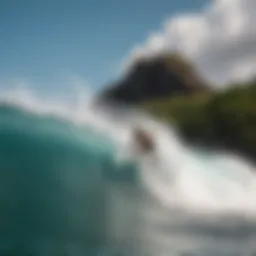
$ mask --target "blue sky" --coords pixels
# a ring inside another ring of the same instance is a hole
[[[63,90],[72,79],[84,80],[93,90],[97,90],[112,81],[115,76],[124,57],[128,55],[135,45],[145,40],[150,33],[161,28],[163,22],[175,14],[191,11],[199,11],[204,5],[206,0],[129,0],[82,0],[1,0],[0,5],[0,22],[1,26],[0,53],[0,86],[7,87],[21,81],[26,82],[43,92],[48,92]]]

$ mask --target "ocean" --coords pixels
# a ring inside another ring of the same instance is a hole
[[[88,105],[72,108],[63,104],[51,104],[35,99],[5,97],[0,101],[0,255],[71,256],[118,256],[163,256],[167,255],[188,256],[214,256],[253,256],[256,252],[256,176],[255,167],[246,160],[227,152],[208,152],[198,149],[194,149],[184,143],[175,128],[137,112],[126,113],[97,110]],[[152,132],[157,146],[154,154],[145,156],[137,153],[130,135],[134,125],[140,125]]]

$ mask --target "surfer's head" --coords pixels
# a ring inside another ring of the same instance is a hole
[[[153,136],[147,131],[139,127],[135,127],[133,130],[133,134],[135,142],[137,143],[142,150],[142,151],[146,153],[149,152],[153,151],[155,147],[155,142],[154,144]]]

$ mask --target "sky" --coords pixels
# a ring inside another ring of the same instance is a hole
[[[218,88],[234,80],[245,79],[256,73],[256,30],[253,25],[256,21],[256,0],[250,0],[116,0],[103,1],[96,0],[0,0],[0,60],[0,89],[25,84],[43,93],[58,93],[69,90],[71,85],[75,85],[87,87],[94,91],[100,90],[122,74],[121,70],[141,57],[150,56],[166,50],[177,50],[186,55],[197,65],[202,74]]]
[[[181,0],[177,1],[167,0],[101,0],[49,0],[0,0],[0,30],[1,34],[0,45],[0,87],[10,87],[19,84],[28,84],[43,92],[50,92],[64,90],[72,83],[83,84],[95,90],[101,89],[119,76],[120,68],[124,59],[132,50],[137,43],[145,41],[150,33],[161,28],[162,21],[178,13],[198,10],[205,4],[206,0]]]

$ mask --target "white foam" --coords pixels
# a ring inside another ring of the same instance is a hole
[[[222,152],[213,152],[204,157],[199,151],[192,151],[180,142],[173,134],[169,133],[169,130],[159,124],[158,139],[158,144],[157,156],[154,164],[151,163],[152,159],[144,159],[141,161],[142,177],[142,181],[152,194],[156,196],[165,206],[173,208],[177,207],[198,212],[212,213],[213,211],[217,213],[230,213],[254,216],[256,212],[256,170],[254,166],[236,155],[229,154]]]

